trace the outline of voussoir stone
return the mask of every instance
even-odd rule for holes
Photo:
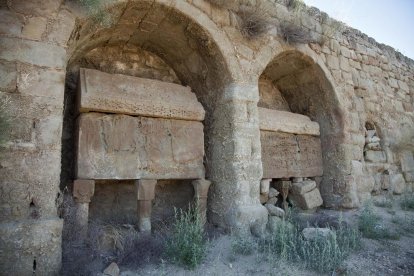
[[[204,120],[205,113],[204,109],[197,99],[194,93],[192,93],[190,88],[172,83],[117,74],[109,74],[97,70],[87,69],[80,69],[79,106],[80,112],[96,112],[117,113],[153,117],[199,121]]]

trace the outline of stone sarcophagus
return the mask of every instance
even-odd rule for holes
[[[73,193],[78,206],[79,225],[84,228],[87,224],[90,198],[93,194],[94,180],[135,180],[137,192],[139,227],[142,231],[149,231],[151,227],[150,218],[157,180],[162,179],[192,179],[199,208],[205,217],[206,197],[210,182],[204,179],[205,171],[203,163],[204,153],[204,142],[203,123],[205,111],[190,88],[171,83],[122,75],[105,73],[89,69],[80,69],[80,78],[78,92],[78,109],[80,113],[77,120],[77,154],[76,171],[77,179],[74,183]],[[85,237],[85,229],[79,236]],[[83,195],[89,196],[86,200]]]
[[[79,94],[79,109],[81,113],[78,119],[77,160],[77,177],[84,179],[195,179],[204,178],[203,158],[204,154],[204,138],[203,129],[204,109],[189,88],[170,83],[121,75],[110,74],[88,69],[81,69],[81,76]]]
[[[323,169],[319,128],[319,124],[310,120],[310,118],[306,116],[290,112],[259,108],[259,112],[262,153],[263,178],[267,179],[276,178],[309,177],[321,176],[323,173]]]

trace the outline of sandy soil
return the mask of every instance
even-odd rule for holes
[[[399,240],[375,240],[362,238],[362,249],[355,252],[347,258],[338,270],[325,275],[414,275],[414,211],[407,211],[401,210],[398,197],[392,207],[374,207],[376,212],[382,219],[383,226],[399,236]],[[122,276],[145,275],[324,275],[313,271],[308,271],[300,268],[300,264],[287,264],[275,259],[269,260],[268,256],[255,252],[248,256],[237,255],[231,250],[232,237],[223,233],[210,230],[211,237],[207,256],[201,265],[194,270],[187,270],[163,260],[156,263],[145,263],[138,269],[131,270],[126,267],[120,267]],[[302,220],[322,224],[337,220],[341,215],[338,211],[321,210],[316,213],[303,215]],[[348,211],[342,213],[343,219],[350,224],[356,223],[360,211]]]

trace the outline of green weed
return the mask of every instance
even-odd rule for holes
[[[401,208],[404,210],[414,210],[414,194],[404,194],[402,197],[401,204]]]
[[[375,212],[373,207],[372,202],[367,202],[364,206],[359,217],[358,223],[359,229],[364,237],[372,239],[399,239],[399,234],[393,233],[382,224],[380,223],[381,219]]]
[[[203,220],[196,207],[190,206],[188,210],[184,211],[175,209],[175,222],[173,225],[171,236],[167,241],[166,246],[166,254],[173,262],[184,266],[193,269],[200,264],[206,253],[206,242],[204,238],[204,227]]]

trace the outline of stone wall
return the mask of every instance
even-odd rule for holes
[[[13,121],[8,142],[2,148],[0,165],[1,193],[1,271],[6,274],[30,275],[34,269],[41,274],[57,274],[59,270],[62,221],[58,218],[57,209],[61,196],[59,190],[73,180],[70,150],[72,127],[63,120],[73,115],[76,72],[80,65],[104,71],[157,79],[189,85],[206,110],[205,129],[205,143],[207,176],[213,183],[209,197],[209,220],[215,224],[256,234],[267,221],[267,211],[259,202],[262,173],[260,135],[257,105],[268,108],[279,108],[279,102],[259,91],[259,79],[266,78],[269,90],[279,91],[292,112],[305,114],[320,124],[323,156],[324,174],[320,187],[325,206],[354,208],[371,195],[379,185],[398,194],[413,187],[412,168],[414,121],[414,62],[387,46],[380,44],[356,30],[342,26],[314,8],[295,10],[290,8],[287,1],[241,1],[249,6],[260,5],[273,19],[267,34],[254,39],[245,39],[238,29],[237,5],[231,10],[213,6],[204,0],[142,1],[118,1],[110,8],[112,26],[103,26],[92,18],[88,19],[87,11],[75,1],[49,0],[11,0],[0,2],[0,97],[9,99],[7,112]],[[323,38],[320,43],[286,44],[278,26],[284,22],[291,22],[308,30],[311,38]],[[364,156],[367,122],[374,125],[385,157],[379,162],[367,162]],[[135,66],[131,56],[119,54],[117,47],[124,53],[132,51],[131,55],[142,51]],[[118,56],[105,63],[110,53]]]

